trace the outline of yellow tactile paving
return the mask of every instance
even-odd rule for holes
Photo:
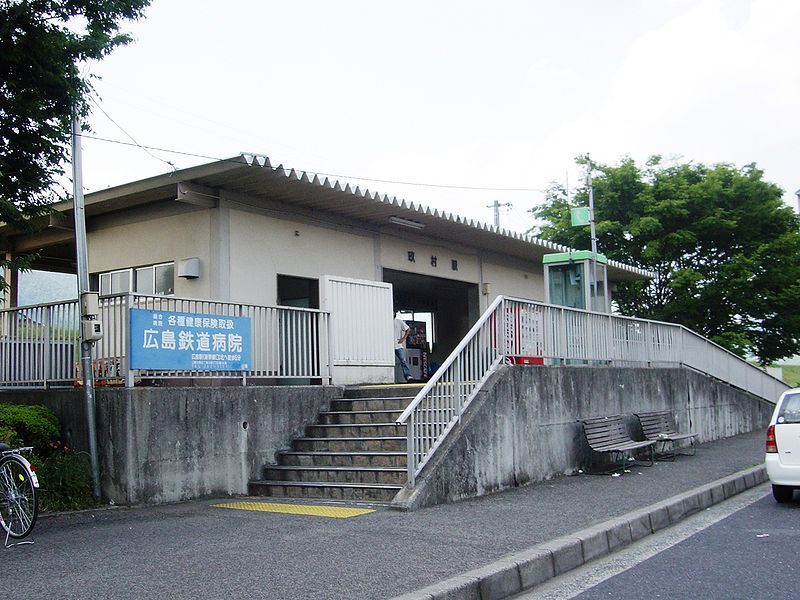
[[[373,509],[362,509],[343,507],[312,505],[286,504],[278,503],[251,502],[239,502],[223,503],[211,505],[213,507],[252,511],[315,516],[334,518],[347,518],[364,515],[376,511]]]

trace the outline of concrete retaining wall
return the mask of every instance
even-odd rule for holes
[[[685,369],[652,369],[589,367],[524,367],[503,367],[475,399],[462,420],[417,481],[415,489],[405,488],[395,500],[396,507],[409,509],[473,497],[575,471],[593,460],[577,419],[638,411],[670,409],[675,413],[679,431],[697,431],[700,443],[766,427],[773,405],[731,387]],[[206,496],[246,494],[248,480],[260,477],[265,464],[274,462],[276,452],[289,446],[333,399],[342,397],[344,388],[333,386],[96,389],[99,452],[104,497],[119,504],[164,503]],[[57,391],[20,391],[0,393],[0,401],[45,404],[61,419],[63,440],[77,449],[87,449],[83,395],[80,390]],[[628,418],[633,435],[635,418]]]
[[[144,388],[126,389],[98,388],[96,393],[98,444],[101,466],[101,478],[104,497],[120,504],[164,503],[206,496],[246,494],[248,480],[261,477],[264,464],[275,462],[275,453],[290,446],[292,439],[303,434],[306,425],[315,422],[319,411],[333,399],[342,397],[344,388],[333,386],[298,386],[288,387]],[[48,405],[62,421],[62,437],[78,450],[88,447],[82,391],[23,391],[0,393],[0,402],[33,403]]]
[[[579,419],[625,413],[631,435],[642,439],[634,413],[639,411],[672,410],[680,432],[696,431],[700,443],[766,427],[774,405],[737,389],[689,370],[680,368],[554,367],[502,367],[475,398],[457,427],[425,468],[413,488],[406,486],[394,500],[394,506],[401,509],[411,509],[478,496],[563,474],[571,474],[599,459],[586,445]]]

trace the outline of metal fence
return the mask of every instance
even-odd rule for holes
[[[491,374],[503,363],[644,365],[651,366],[679,364],[684,365],[774,402],[787,387],[783,382],[710,341],[680,325],[584,311],[500,296],[491,305],[398,419],[397,424],[407,424],[408,479],[412,482],[453,427],[458,423],[463,412]]]
[[[101,298],[99,320],[103,323],[104,337],[93,346],[93,369],[97,384],[123,384],[131,388],[138,379],[207,378],[240,378],[244,384],[250,378],[277,380],[319,380],[330,383],[329,316],[327,312],[309,309],[267,306],[136,294],[121,294]],[[132,370],[130,366],[129,312],[131,308],[236,317],[249,317],[251,321],[252,363],[249,371],[176,371]],[[76,301],[0,310],[0,388],[32,387],[39,388],[71,386],[79,380],[79,307]]]
[[[78,301],[54,303],[19,308],[0,310],[0,387],[43,387],[49,384],[62,385],[71,385],[75,378],[75,370],[79,355],[78,330],[80,317]]]

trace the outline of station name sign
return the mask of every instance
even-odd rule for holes
[[[131,309],[129,313],[131,369],[144,370],[195,371],[247,371],[251,369],[251,318],[140,309]]]

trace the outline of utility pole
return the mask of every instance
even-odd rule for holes
[[[499,210],[501,206],[506,207],[511,207],[514,205],[511,203],[507,203],[501,204],[497,199],[491,205],[487,205],[487,208],[494,208],[494,226],[499,229],[500,225],[500,214]]]
[[[81,365],[89,446],[89,450],[94,498],[99,500],[101,496],[97,444],[96,415],[92,361],[92,342],[99,338],[92,335],[92,329],[95,328],[95,333],[101,333],[102,329],[97,317],[97,295],[90,292],[89,287],[88,258],[86,234],[84,201],[82,181],[82,158],[80,140],[80,126],[79,119],[76,115],[72,121],[72,163],[74,196],[73,205],[75,231],[79,302],[81,310]]]
[[[590,225],[591,247],[592,257],[591,261],[590,288],[590,297],[593,305],[597,294],[597,247],[595,223],[594,200],[592,178],[592,171],[593,165],[587,154],[587,166],[588,170],[587,177],[587,181],[589,200],[589,211]],[[593,311],[594,306],[588,308]]]

